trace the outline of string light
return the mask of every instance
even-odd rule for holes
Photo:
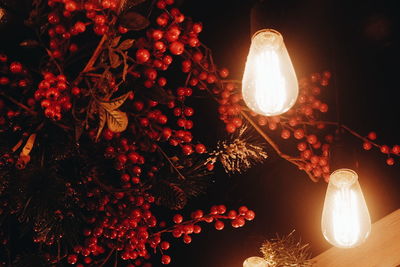
[[[326,194],[321,223],[323,235],[328,242],[337,247],[344,248],[350,248],[358,246],[366,240],[371,230],[371,222],[370,217],[362,191],[358,181],[358,177],[357,173],[349,169],[338,169],[331,174]]]
[[[281,34],[275,30],[269,29],[265,29],[256,32],[252,39],[250,50],[247,59],[242,84],[242,90],[243,98],[247,106],[253,111],[259,114],[269,116],[273,116],[281,114],[290,109],[296,101],[298,94],[298,84],[295,72]]]

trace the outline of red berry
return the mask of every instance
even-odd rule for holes
[[[183,238],[184,243],[188,244],[191,243],[192,239],[190,235],[184,235]]]
[[[224,224],[222,221],[217,220],[214,225],[215,229],[218,230],[223,230],[225,225]]]
[[[162,264],[167,265],[168,263],[169,265],[171,261],[171,257],[167,255],[163,255],[161,260]]]
[[[381,146],[381,149],[380,149],[382,153],[387,154],[391,153],[390,152],[390,148],[386,145]]]
[[[148,61],[150,57],[150,52],[146,49],[138,49],[136,53],[136,60],[140,63],[144,63]]]
[[[68,256],[67,260],[69,264],[76,264],[78,257],[76,254],[72,254]]]
[[[244,218],[249,221],[252,221],[255,217],[255,212],[251,210],[248,210],[245,214]]]
[[[177,215],[174,215],[173,219],[174,223],[178,224],[182,223],[183,219],[183,216],[179,214],[175,214]]]
[[[245,215],[248,210],[249,209],[245,206],[241,206],[239,209],[239,214],[241,215]]]
[[[228,133],[232,133],[236,131],[236,127],[233,123],[230,123],[226,124],[226,130]]]
[[[203,54],[200,52],[194,52],[192,56],[193,60],[193,61],[198,62],[200,62],[203,58]]]
[[[65,4],[65,8],[67,11],[72,12],[76,10],[77,9],[77,5],[76,2],[69,0],[71,1],[67,1]]]
[[[214,169],[214,165],[210,163],[209,162],[206,166],[206,167],[208,171],[212,171]]]
[[[239,217],[235,219],[231,222],[232,227],[237,228],[244,226],[245,222],[244,218],[243,217]]]
[[[372,144],[369,142],[364,142],[363,144],[363,148],[366,150],[370,150],[372,148]]]
[[[76,31],[81,33],[85,32],[86,28],[86,27],[85,23],[79,21],[75,23],[74,27]]]
[[[312,145],[317,143],[318,139],[317,139],[316,135],[312,134],[308,136],[307,137],[307,142]]]
[[[94,28],[94,32],[98,35],[104,35],[108,30],[108,26],[106,25],[95,25]]]
[[[393,158],[388,158],[386,161],[387,165],[391,165],[390,166],[394,165],[395,162]]]
[[[297,149],[302,152],[303,150],[304,152],[307,148],[307,144],[304,142],[302,142],[297,145]]]
[[[195,148],[195,149],[198,154],[202,154],[202,153],[206,152],[206,147],[202,144],[197,144]]]
[[[399,154],[400,152],[400,146],[398,145],[394,145],[392,149],[392,153],[395,154]]]
[[[21,63],[17,62],[12,62],[9,69],[10,69],[11,72],[15,74],[20,73],[21,73],[23,68]]]
[[[371,132],[368,134],[368,138],[371,140],[376,140],[377,136],[375,132]]]
[[[183,53],[184,49],[184,44],[178,41],[175,41],[171,43],[169,47],[170,52],[174,55],[181,55]]]
[[[219,72],[219,76],[220,74],[221,78],[227,78],[229,74],[229,70],[225,68],[221,69]]]
[[[290,131],[286,129],[283,129],[281,133],[281,138],[287,140],[285,139],[289,139],[291,134],[290,135]]]
[[[297,139],[301,139],[303,138],[305,134],[303,129],[296,129],[294,132],[294,137]]]
[[[188,145],[184,145],[183,147],[182,145],[182,151],[185,155],[189,155],[193,153],[193,149],[192,146]]]
[[[161,249],[166,250],[168,250],[170,246],[170,243],[165,241],[162,241],[160,245]]]
[[[104,25],[107,21],[107,20],[106,16],[102,15],[96,15],[94,18],[94,23],[97,25]]]
[[[192,28],[193,32],[198,34],[199,33],[202,31],[202,24],[200,23],[195,23]]]

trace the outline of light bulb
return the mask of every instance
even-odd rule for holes
[[[245,260],[243,264],[243,267],[268,267],[268,263],[263,258],[259,257],[250,257]]]
[[[295,104],[298,94],[298,81],[293,66],[286,48],[283,41],[282,35],[277,31],[270,29],[264,29],[255,33],[252,39],[250,48],[245,67],[242,83],[242,93],[244,101],[251,110],[259,114],[269,116],[273,116],[281,114],[287,111]]]
[[[323,234],[326,240],[334,246],[341,248],[350,248],[358,246],[366,240],[371,230],[371,222],[369,212],[360,186],[358,181],[358,177],[357,173],[349,169],[338,169],[331,174],[326,194],[322,215],[321,225]]]

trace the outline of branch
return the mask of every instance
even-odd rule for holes
[[[21,103],[12,97],[7,95],[3,92],[0,92],[0,95],[4,97],[21,108],[25,110],[31,114],[35,116],[37,115],[37,112],[31,109],[27,106]]]
[[[177,169],[175,165],[170,159],[168,156],[162,149],[158,144],[156,144],[159,151],[165,158],[170,164],[182,180],[185,180],[186,179],[184,175]]]
[[[280,157],[290,162],[298,167],[302,170],[306,172],[306,173],[313,182],[318,182],[318,179],[313,176],[310,172],[305,170],[301,164],[299,163],[300,159],[296,158],[294,158],[282,152],[278,146],[252,119],[245,111],[241,111],[241,115],[250,123],[261,136],[275,151]]]

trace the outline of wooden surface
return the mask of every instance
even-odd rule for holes
[[[346,249],[332,248],[324,252],[313,259],[315,262],[313,266],[318,267],[396,267],[400,266],[400,208],[394,212],[388,215],[372,225],[371,233],[365,243],[356,248]]]

